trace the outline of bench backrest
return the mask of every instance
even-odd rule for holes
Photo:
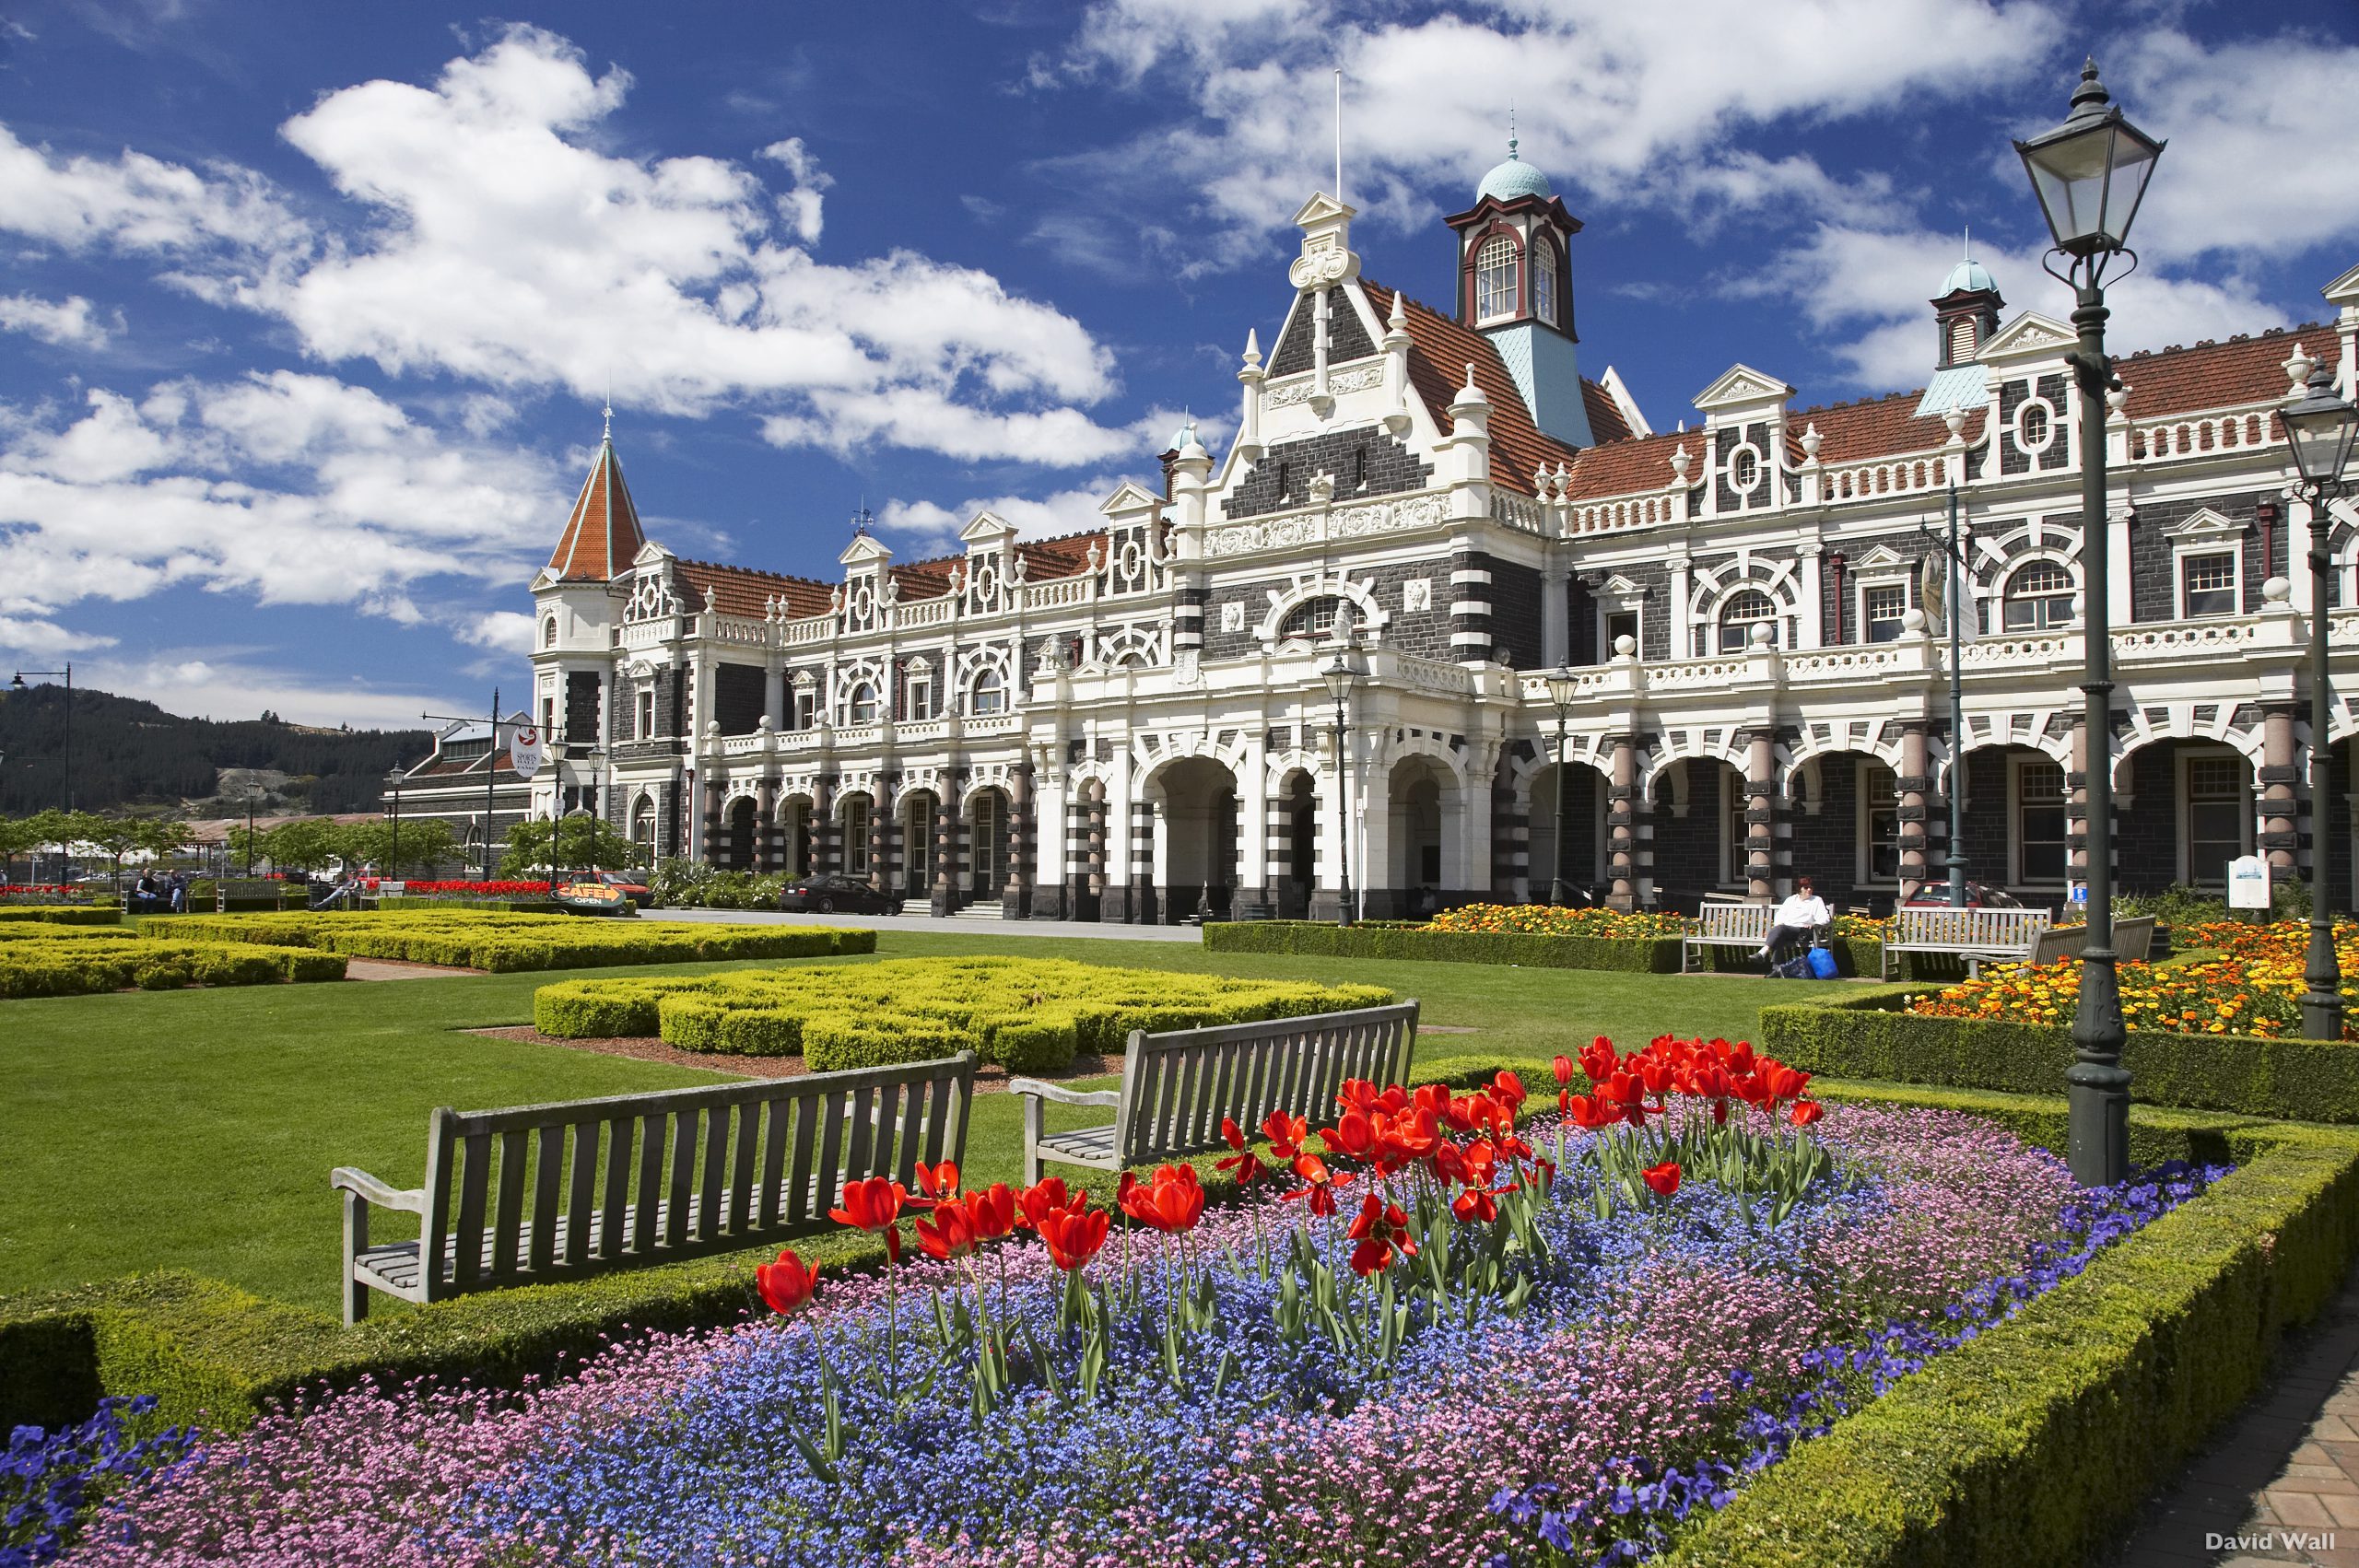
[[[1758,942],[1766,939],[1772,926],[1773,907],[1766,903],[1750,902],[1746,903],[1711,903],[1703,905],[1699,909],[1697,929],[1693,934],[1704,937]]]
[[[911,1184],[917,1161],[962,1160],[977,1058],[967,1053],[920,1063],[477,1112],[437,1108],[429,1130],[421,1276],[439,1295],[447,1257],[452,1292],[554,1279],[628,1264],[673,1260],[833,1228],[827,1217],[846,1181],[884,1175]],[[483,1252],[487,1232],[494,1248],[487,1270]]]
[[[1928,907],[1908,907],[1895,913],[1894,937],[1896,946],[1926,945],[1964,950],[1997,951],[2012,948],[2029,949],[2038,936],[2052,925],[2051,912],[2042,909]]]
[[[1404,1082],[1411,1070],[1419,1007],[1414,999],[1383,1007],[1151,1035],[1133,1030],[1129,1038],[1117,1117],[1116,1143],[1126,1164],[1204,1153],[1225,1146],[1220,1126],[1226,1117],[1250,1131],[1274,1110],[1312,1117],[1329,1115],[1343,1081],[1356,1077],[1382,1084]]]
[[[2118,962],[2146,962],[2150,957],[2155,919],[2152,916],[2120,918],[2114,922],[2114,947]],[[2030,961],[2033,965],[2046,965],[2079,955],[2085,939],[2084,926],[2052,928],[2041,933],[2032,952]]]

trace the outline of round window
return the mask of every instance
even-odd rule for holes
[[[1740,447],[1732,456],[1730,465],[1730,483],[1738,492],[1750,492],[1755,488],[1760,478],[1761,465],[1758,454],[1751,447]]]
[[[2052,410],[2045,401],[2036,399],[2026,402],[2018,411],[2016,422],[2016,438],[2019,445],[2027,451],[2041,451],[2049,444],[2054,430]]]

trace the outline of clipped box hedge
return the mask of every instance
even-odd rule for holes
[[[0,926],[0,999],[83,995],[127,989],[175,989],[193,985],[241,986],[343,980],[347,960],[337,954],[241,942],[158,941],[123,930],[17,925]]]
[[[1062,1071],[1078,1053],[1120,1054],[1132,1029],[1161,1031],[1382,1005],[1393,996],[1380,988],[1111,968],[1058,960],[962,956],[893,960],[872,965],[742,972],[691,978],[650,977],[560,982],[539,988],[534,996],[534,1025],[545,1036],[580,1038],[656,1035],[681,1049],[763,1056],[801,1054],[814,1071],[922,1060],[968,1049],[1014,1071]]]
[[[327,950],[357,957],[386,959],[510,972],[722,960],[838,956],[873,953],[874,931],[806,927],[725,926],[681,922],[612,921],[566,916],[455,909],[451,911],[335,912],[149,918],[141,927],[144,934],[166,938],[241,941]]]
[[[1998,1020],[1932,1017],[1905,1012],[1903,994],[1889,991],[1837,1000],[1763,1007],[1756,1042],[1762,1049],[1805,1070],[1844,1078],[1934,1084],[2039,1094],[2061,1094],[2073,1054],[2069,1027]],[[2129,1033],[2122,1061],[2132,1076],[2132,1094],[2143,1103],[2312,1122],[2359,1123],[2359,1044],[2138,1030]]]
[[[1211,951],[1497,965],[1636,972],[1675,972],[1679,967],[1679,938],[1612,938],[1476,932],[1445,932],[1397,925],[1342,925],[1311,921],[1211,922],[1203,928],[1203,947]]]
[[[29,906],[26,907],[0,907],[0,922],[15,922],[77,927],[120,927],[122,912],[111,907],[98,907],[75,906]]]

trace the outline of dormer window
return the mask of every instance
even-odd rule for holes
[[[1544,237],[1537,237],[1532,243],[1532,254],[1533,313],[1541,322],[1551,326],[1559,325],[1557,293],[1557,262],[1554,245]]]
[[[1485,241],[1477,252],[1475,287],[1477,324],[1511,319],[1517,312],[1517,248],[1512,239],[1499,234]]]

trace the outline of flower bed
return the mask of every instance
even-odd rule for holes
[[[1015,1071],[1062,1071],[1081,1051],[1120,1055],[1132,1029],[1168,1030],[1381,1005],[1394,997],[1382,989],[1104,967],[1060,960],[960,957],[893,960],[872,965],[747,972],[687,979],[581,980],[542,986],[534,996],[534,1025],[543,1034],[564,1037],[654,1035],[684,1049],[769,1056],[802,1054],[814,1071],[921,1060],[969,1049]]]
[[[0,924],[0,999],[91,994],[130,989],[175,989],[194,985],[235,986],[344,979],[347,962],[341,955],[247,942],[163,941],[124,930],[39,925],[29,922]]]
[[[1607,908],[1536,905],[1471,904],[1439,913],[1420,929],[1429,931],[1614,938],[1649,938],[1680,935],[1684,922],[1675,916],[1646,911],[1624,912]]]
[[[2190,949],[2217,952],[2222,957],[2158,965],[2137,963],[2118,965],[2124,1024],[2130,1029],[2271,1038],[2298,1036],[2301,1026],[2299,1000],[2308,987],[2303,977],[2310,932],[2304,923],[2280,922],[2264,926],[2230,922],[2182,928],[2174,939]],[[1924,1016],[2012,1020],[2037,1024],[2070,1024],[2077,1007],[2081,964],[2075,957],[2043,966],[2002,965],[1988,968],[1982,977],[1917,1000],[1910,1010]],[[2336,931],[2346,1012],[2342,1039],[2359,1041],[2359,926],[2344,922]]]
[[[539,895],[550,893],[552,883],[546,880],[408,880],[402,883],[408,895],[449,894],[502,897]],[[360,885],[372,891],[380,887],[383,879],[369,877],[360,879]]]
[[[519,1394],[370,1387],[299,1404],[120,1492],[92,1527],[76,1562],[370,1561],[401,1563],[778,1562],[940,1564],[1586,1562],[1641,1558],[1749,1491],[1790,1448],[1872,1401],[1895,1377],[2035,1301],[2220,1174],[2208,1171],[2081,1195],[2055,1159],[1980,1121],[1926,1110],[1845,1107],[1820,1120],[1802,1076],[1736,1048],[1664,1042],[1630,1059],[1585,1055],[1595,1092],[1560,1097],[1570,1123],[1514,1131],[1515,1083],[1468,1095],[1348,1086],[1331,1129],[1274,1117],[1266,1152],[1290,1189],[1207,1218],[1193,1173],[1173,1166],[1120,1192],[1121,1222],[1058,1183],[957,1196],[955,1172],[922,1169],[920,1197],[881,1180],[847,1192],[839,1220],[901,1244],[928,1257],[874,1280],[840,1281],[786,1254],[757,1283],[783,1321],[616,1347],[571,1381]],[[1239,1133],[1232,1170],[1259,1175],[1263,1151]]]
[[[588,921],[562,916],[454,909],[450,911],[341,912],[149,918],[141,931],[158,937],[233,940],[328,950],[352,956],[399,960],[508,972],[734,959],[813,957],[874,952],[874,932],[820,928],[721,927],[685,923]]]
[[[1409,926],[1364,924],[1346,927],[1314,921],[1211,922],[1203,928],[1203,944],[1209,951],[1273,953],[1397,961],[1451,962],[1665,974],[1679,968],[1680,940],[1675,936],[1547,934],[1514,931],[1453,930]]]

